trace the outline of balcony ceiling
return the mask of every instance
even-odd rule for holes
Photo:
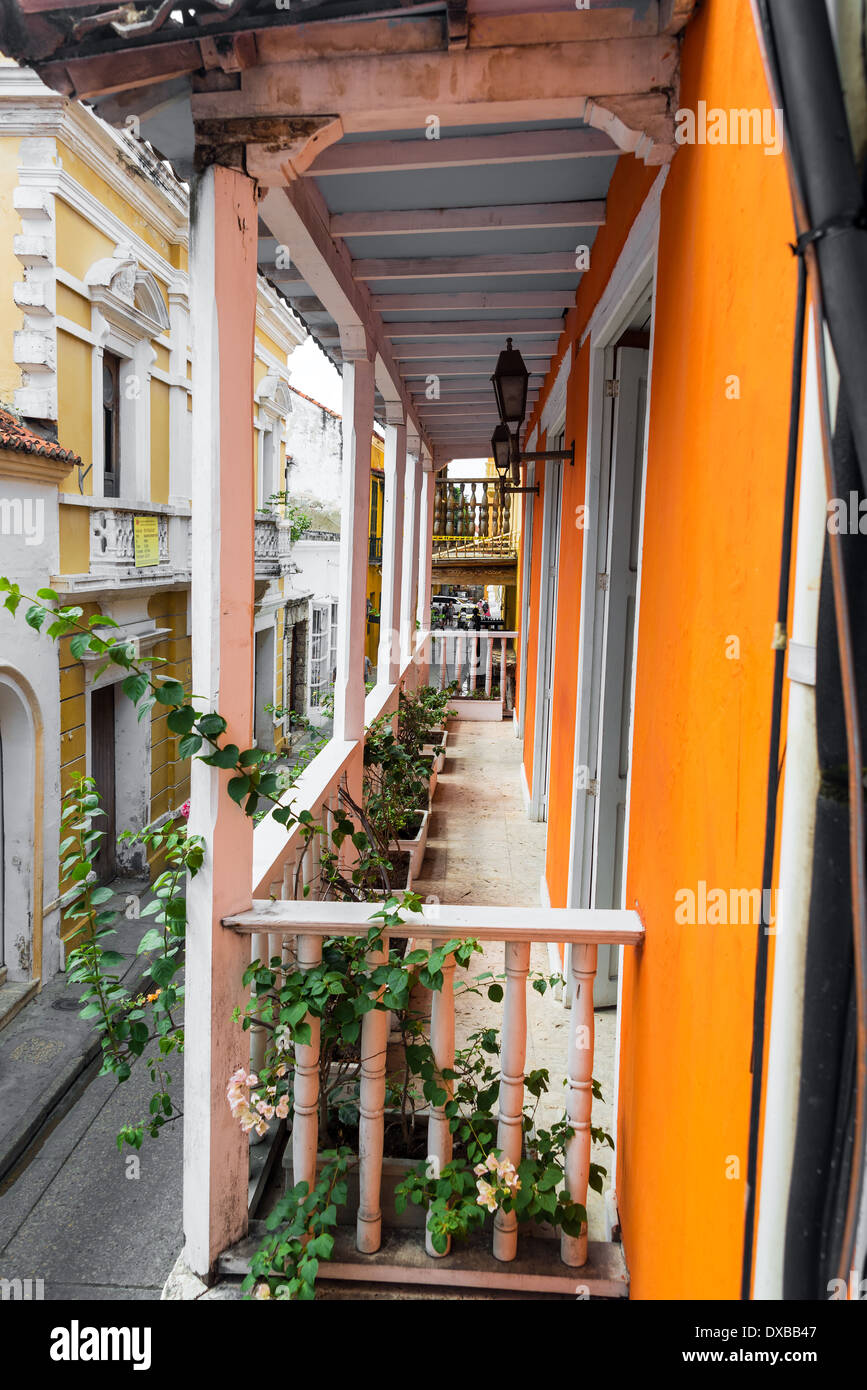
[[[0,47],[35,66],[49,86],[91,101],[105,118],[119,125],[138,113],[142,132],[184,177],[209,159],[244,167],[268,189],[260,204],[259,269],[286,298],[337,365],[361,328],[377,352],[378,407],[400,400],[437,463],[487,453],[496,415],[489,377],[508,332],[526,357],[532,400],[546,374],[581,277],[583,260],[604,220],[608,185],[621,154],[659,164],[672,157],[679,34],[695,0],[595,0],[590,10],[576,10],[574,0],[403,0],[293,0],[289,10],[275,9],[274,0],[213,0],[178,10],[156,2],[126,8],[84,0],[7,0],[0,23]]]

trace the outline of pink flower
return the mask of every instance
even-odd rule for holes
[[[183,803],[179,813],[182,818],[186,820],[188,819],[190,811],[190,801],[188,800]]]

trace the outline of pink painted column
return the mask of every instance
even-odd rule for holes
[[[404,561],[403,590],[401,610],[401,648],[403,659],[407,660],[411,654],[415,639],[415,628],[418,600],[419,558],[420,543],[419,538],[422,480],[422,459],[419,451],[417,457],[407,459],[407,481],[405,501]]]
[[[396,684],[400,671],[400,623],[403,558],[403,532],[405,476],[407,460],[406,449],[406,428],[402,404],[386,402],[386,420],[384,462],[385,481],[384,502],[381,618],[377,676],[379,683]]]
[[[195,191],[191,232],[191,322],[193,363],[192,494],[192,686],[227,722],[226,741],[249,748],[252,736],[254,475],[252,442],[254,341],[256,300],[257,205],[254,182],[240,173],[214,165],[199,178]],[[249,1038],[231,1019],[233,1009],[246,1001],[240,978],[249,960],[250,942],[220,926],[222,918],[251,906],[253,823],[227,795],[226,784],[232,774],[192,761],[190,832],[204,835],[207,847],[204,865],[190,885],[188,900],[184,1139],[184,1200],[185,1260],[196,1274],[207,1279],[220,1252],[243,1236],[247,1228],[248,1140],[232,1117],[225,1097],[231,1071],[247,1061]]]
[[[430,631],[432,572],[432,540],[435,494],[435,477],[430,460],[425,458],[423,465],[422,486],[419,515],[420,520],[418,589],[416,615],[423,631]],[[419,685],[426,685],[429,680],[431,645],[429,638],[425,644],[418,674]]]
[[[374,361],[363,328],[354,326],[340,331],[343,356],[343,490],[341,520],[337,670],[334,707],[334,738],[346,740],[360,740],[364,730],[366,611],[371,444],[373,429],[374,388]]]

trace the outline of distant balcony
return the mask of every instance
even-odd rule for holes
[[[159,504],[112,498],[106,501],[91,498],[61,495],[61,529],[74,508],[84,508],[88,511],[89,563],[87,572],[62,575],[60,582],[64,591],[100,593],[133,586],[163,588],[189,582],[191,566],[190,533],[190,514],[188,510]]]
[[[513,582],[517,563],[516,539],[512,530],[511,499],[509,494],[502,495],[498,482],[494,480],[488,483],[440,481],[436,485],[432,544],[435,582],[495,583]]]
[[[283,518],[276,514],[259,514],[255,518],[254,540],[255,577],[259,580],[279,577],[289,572],[290,564],[291,539],[290,524]]]
[[[382,537],[370,536],[369,541],[368,564],[376,566],[381,566],[382,562],[383,546]]]

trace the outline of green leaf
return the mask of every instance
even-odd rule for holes
[[[127,965],[127,958],[119,952],[106,950],[101,953],[100,959],[100,963],[103,968],[114,969]]]
[[[489,986],[487,992],[489,999],[494,1002],[501,1002],[504,996],[504,992],[502,986],[496,983]]]
[[[162,686],[157,687],[154,692],[155,698],[161,704],[173,706],[179,706],[184,704],[186,697],[183,685],[175,680],[165,682]]]
[[[79,633],[74,635],[70,641],[70,650],[72,655],[76,660],[80,660],[86,652],[91,651],[91,638],[89,634],[83,634]]]
[[[201,736],[196,734],[190,734],[180,740],[178,747],[178,759],[182,760],[192,756],[197,753],[202,746],[203,740]]]
[[[239,752],[238,747],[233,744],[229,744],[210,755],[201,757],[201,761],[211,766],[226,769],[234,768],[237,763]],[[244,778],[248,783],[250,779]]]
[[[136,953],[137,955],[156,950],[162,950],[165,944],[162,932],[155,928],[151,928],[140,941]]]
[[[201,716],[198,721],[198,728],[203,735],[209,738],[213,738],[225,732],[227,726],[225,718],[214,712],[210,712]]]
[[[184,705],[179,708],[172,709],[167,717],[167,726],[170,731],[183,735],[190,733],[196,721],[196,711],[192,705]]]
[[[37,631],[41,629],[43,623],[47,615],[46,609],[38,605],[32,605],[26,610],[25,617],[26,623]]]
[[[227,789],[229,796],[239,805],[250,790],[250,778],[246,776],[238,776],[233,778],[228,782]]]
[[[52,588],[40,588],[37,592],[36,597],[48,602],[59,602],[59,596]]]

